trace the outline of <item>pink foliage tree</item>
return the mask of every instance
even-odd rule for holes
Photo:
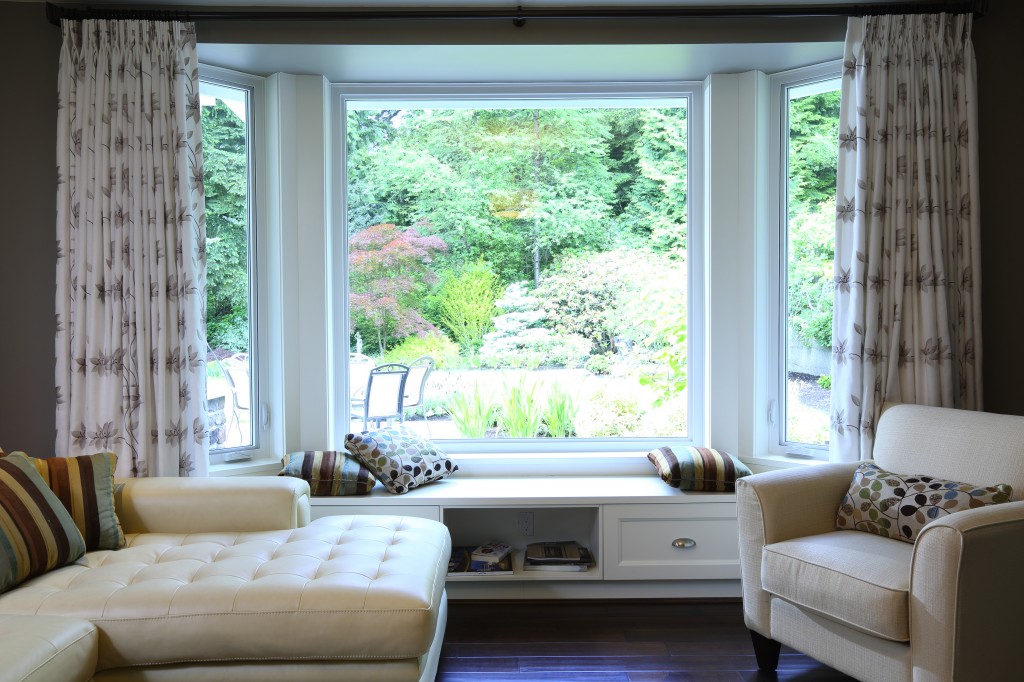
[[[350,280],[350,309],[352,316],[352,329],[372,331],[376,336],[380,355],[384,354],[390,340],[404,338],[414,334],[425,334],[436,329],[430,322],[423,318],[418,309],[429,286],[437,281],[437,277],[430,267],[435,253],[448,251],[447,245],[438,236],[423,236],[414,227],[402,230],[393,224],[377,224],[352,235],[349,242]]]

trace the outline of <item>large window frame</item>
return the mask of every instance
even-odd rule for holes
[[[497,85],[465,84],[424,85],[420,84],[333,84],[332,89],[333,130],[340,131],[335,138],[333,162],[334,172],[333,234],[342,236],[333,240],[331,272],[333,338],[340,340],[333,347],[334,421],[338,424],[350,424],[350,402],[340,398],[349,394],[347,365],[349,356],[348,273],[346,143],[347,110],[357,102],[380,101],[391,107],[498,107],[510,101],[546,108],[562,105],[585,106],[667,105],[687,102],[687,176],[688,234],[687,239],[688,315],[688,432],[685,437],[581,439],[465,439],[440,441],[446,451],[464,456],[479,455],[512,463],[512,467],[535,473],[559,466],[560,458],[600,453],[609,465],[617,455],[636,460],[653,448],[665,445],[702,444],[705,436],[705,271],[704,260],[703,84],[698,82],[612,84],[596,83],[507,84]]]
[[[828,446],[786,440],[788,373],[787,293],[788,249],[788,112],[789,90],[832,81],[842,77],[842,60],[828,62],[769,75],[770,103],[770,145],[769,234],[767,319],[768,323],[766,371],[768,456],[818,460],[828,459]]]
[[[199,81],[246,91],[248,95],[247,129],[248,151],[248,205],[249,237],[248,241],[249,301],[249,328],[250,410],[253,442],[250,446],[210,449],[210,464],[215,465],[252,459],[260,460],[280,457],[280,429],[269,417],[278,410],[271,408],[275,403],[269,390],[272,365],[275,355],[270,333],[268,302],[269,287],[267,253],[263,247],[269,240],[266,212],[266,187],[265,162],[266,157],[265,100],[265,78],[212,66],[199,64]]]

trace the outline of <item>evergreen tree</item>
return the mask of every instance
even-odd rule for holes
[[[204,106],[201,110],[203,135],[204,173],[207,238],[207,340],[212,348],[243,352],[249,351],[249,295],[248,210],[247,206],[248,182],[246,124],[219,98],[213,106]]]

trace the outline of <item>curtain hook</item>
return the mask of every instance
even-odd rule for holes
[[[512,21],[514,27],[519,28],[523,27],[526,23],[526,19],[522,15],[522,5],[517,6],[517,12],[515,16]]]

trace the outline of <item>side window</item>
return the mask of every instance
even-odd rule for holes
[[[256,282],[253,245],[255,236],[253,125],[253,86],[219,79],[207,79],[200,75],[200,96],[203,136],[205,199],[207,236],[207,279],[206,302],[207,343],[207,394],[211,453],[226,461],[248,457],[251,450],[259,445],[253,405],[259,405],[256,367],[258,354],[254,335]]]
[[[835,208],[840,80],[837,67],[826,65],[774,76],[776,155],[777,228],[772,244],[779,246],[773,267],[776,292],[773,302],[775,327],[774,349],[770,349],[771,435],[770,452],[823,458],[828,453],[829,417]]]

